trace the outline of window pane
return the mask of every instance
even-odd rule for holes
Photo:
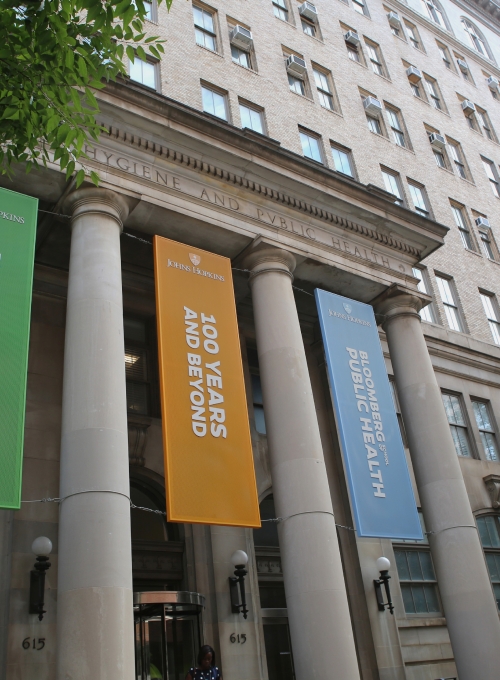
[[[443,302],[451,305],[455,304],[451,289],[450,284],[448,280],[441,277],[436,277],[436,278],[441,296]]]
[[[255,426],[258,433],[266,435],[266,426],[263,406],[254,405],[254,412]]]
[[[406,556],[407,552],[400,550],[395,550],[394,552],[395,556],[397,569],[400,581],[410,580],[410,574],[407,562]]]
[[[494,434],[486,432],[481,432],[480,435],[484,450],[485,454],[487,460],[494,461],[498,460],[498,456],[497,451],[496,442]]]
[[[423,212],[427,213],[426,205],[422,190],[421,188],[409,183],[410,194],[411,194],[414,205],[417,211]]]
[[[437,595],[436,586],[434,585],[425,585],[423,587],[426,603],[426,608],[427,612],[432,613],[440,611]]]
[[[412,592],[412,588],[410,585],[402,584],[401,587],[405,612],[411,614],[416,612],[415,606],[413,600]]]
[[[135,413],[148,415],[148,384],[132,382],[126,380],[127,409]]]
[[[370,116],[367,116],[368,126],[371,131],[377,134],[382,134],[381,127],[378,119],[374,118]]]
[[[421,566],[419,558],[419,553],[416,551],[407,551],[407,557],[410,574],[410,579],[420,581],[424,580]]]
[[[427,613],[427,606],[425,597],[424,592],[424,585],[412,585],[412,592],[415,608],[416,613]]]
[[[497,314],[492,301],[492,297],[489,295],[481,294],[481,298],[483,305],[484,310],[486,315],[488,319],[498,321]]]
[[[500,582],[500,560],[496,554],[492,553],[486,553],[486,560],[488,568],[492,582]]]
[[[418,553],[420,560],[424,580],[432,581],[436,580],[431,559],[430,553],[422,551],[419,551]]]
[[[246,127],[251,129],[262,134],[264,134],[262,119],[262,115],[260,112],[240,104],[240,112],[242,127]]]
[[[292,76],[292,75],[288,74],[288,78],[290,89],[298,94],[305,96],[305,90],[303,82],[299,79]]]
[[[461,428],[451,425],[450,428],[456,451],[459,456],[469,457],[470,455],[469,447],[466,435],[464,428]]]
[[[402,197],[398,182],[396,176],[382,170],[382,174],[384,181],[385,187],[387,191],[393,194],[402,202]]]
[[[310,158],[319,162],[322,162],[319,144],[319,140],[304,133],[300,132],[300,137],[302,145],[303,152],[306,157]]]
[[[331,92],[327,76],[323,73],[315,69],[313,70],[316,86],[327,92]]]
[[[360,58],[359,54],[357,50],[348,46],[347,48],[348,54],[348,56],[350,59],[359,63],[360,62]]]
[[[222,119],[226,120],[227,116],[224,96],[216,92],[202,86],[203,110]]]
[[[493,431],[488,411],[487,405],[482,402],[473,401],[472,403],[475,416],[477,424],[479,429],[484,430]]]
[[[246,68],[251,68],[250,61],[250,55],[246,52],[238,48],[231,44],[231,50],[232,60],[236,63]]]
[[[341,172],[347,175],[352,176],[352,172],[349,158],[348,154],[332,146],[332,154],[334,162],[335,168],[339,172]]]

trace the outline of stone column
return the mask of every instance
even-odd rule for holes
[[[418,312],[422,304],[417,294],[393,284],[375,303],[376,311],[385,316],[383,327],[386,333],[418,489],[427,530],[440,593],[460,680],[497,680],[499,673],[498,657],[500,646],[500,623],[480,541],[443,405],[440,391],[426,345]]]
[[[127,200],[109,190],[84,188],[70,194],[64,209],[72,213],[72,233],[67,308],[64,367],[60,488],[59,559],[58,588],[58,680],[132,680],[134,676],[134,651],[128,453],[120,244],[121,225],[128,213]]]
[[[250,283],[252,291],[254,315],[276,512],[283,520],[278,526],[291,637],[297,680],[323,680],[334,677],[344,680],[359,680],[359,673],[330,493],[301,331],[291,284],[295,261],[293,254],[274,248],[269,248],[249,254],[244,263],[251,270]]]

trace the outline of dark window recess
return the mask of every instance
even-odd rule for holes
[[[124,322],[126,390],[127,398],[127,409],[129,413],[140,415],[148,415],[159,416],[159,400],[158,373],[154,339],[156,335],[155,322],[154,318],[148,320],[125,317]]]
[[[260,603],[262,609],[275,608],[280,608],[284,609],[287,607],[284,586],[283,582],[267,582],[263,581],[259,583]]]
[[[260,547],[279,547],[277,522],[263,521],[260,529],[254,529],[253,533],[254,537],[254,545]],[[260,504],[260,512],[261,520],[276,519],[276,513],[274,503],[273,495],[271,494],[264,499]]]
[[[280,623],[266,624],[265,622],[263,627],[269,680],[294,680],[295,676],[293,666],[289,629],[288,623]]]
[[[266,435],[266,428],[263,403],[261,382],[259,372],[258,356],[256,348],[247,348],[247,354],[249,369],[251,374],[252,388],[252,393],[255,427],[258,433]]]

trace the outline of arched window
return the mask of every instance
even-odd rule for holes
[[[500,517],[497,515],[481,516],[476,519],[480,537],[484,552],[498,608],[500,609]]]
[[[488,58],[490,58],[490,52],[485,39],[481,32],[477,28],[474,24],[464,17],[461,19],[464,30],[468,37],[468,39],[473,48],[479,53]]]
[[[177,526],[166,522],[165,516],[157,513],[131,508],[131,535],[132,541],[147,541],[162,542],[178,540],[177,530]],[[130,497],[133,505],[151,510],[165,512],[165,507],[164,498],[158,491],[148,484],[142,482],[142,480],[130,479]]]
[[[424,13],[435,23],[445,29],[449,30],[448,22],[447,21],[443,10],[441,6],[437,0],[421,0],[424,8]]]

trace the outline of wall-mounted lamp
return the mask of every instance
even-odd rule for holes
[[[49,538],[41,536],[34,540],[31,547],[33,553],[37,556],[34,568],[30,573],[30,587],[29,610],[29,614],[37,614],[40,621],[42,620],[45,612],[43,608],[44,604],[45,572],[50,568],[51,564],[48,559],[52,549],[52,543]]]
[[[238,550],[231,556],[231,564],[235,567],[234,576],[229,577],[229,581],[231,605],[233,613],[242,613],[245,620],[247,617],[248,610],[246,606],[246,600],[244,578],[248,573],[245,568],[248,562],[248,556],[243,550]]]
[[[392,615],[393,615],[394,608],[391,597],[389,582],[390,577],[388,573],[391,565],[389,560],[385,557],[379,557],[376,562],[377,568],[380,573],[380,578],[375,580],[374,583],[378,606],[379,611],[384,611],[387,607]],[[382,586],[383,584],[387,598],[386,604],[383,597]]]

